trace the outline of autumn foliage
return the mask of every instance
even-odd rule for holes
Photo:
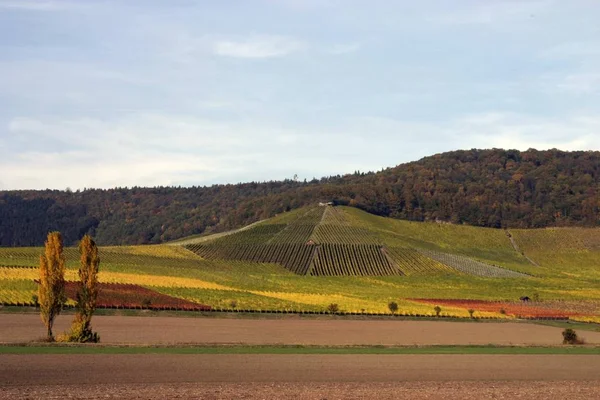
[[[100,261],[97,245],[89,235],[85,235],[82,239],[79,245],[80,259],[80,267],[78,272],[80,280],[76,297],[76,303],[77,311],[71,329],[69,341],[82,342],[98,342],[99,338],[98,334],[92,331],[91,322],[92,316],[96,308],[96,304],[98,296],[98,274]]]
[[[58,232],[50,232],[47,237],[44,254],[40,256],[40,282],[38,292],[38,299],[40,308],[41,318],[47,329],[47,337],[50,342],[54,340],[52,329],[55,318],[61,311],[66,300],[65,291],[65,257],[63,251],[63,243],[61,234]]]

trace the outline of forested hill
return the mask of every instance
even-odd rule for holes
[[[322,201],[331,201],[360,208],[378,215],[421,221],[438,220],[482,226],[497,227],[594,226],[600,225],[600,152],[520,151],[495,149],[450,152],[436,155],[375,173],[357,173],[306,182],[284,181],[203,187],[120,188],[108,190],[60,191],[0,191],[0,246],[42,245],[47,231],[60,229],[68,243],[73,244],[85,233],[92,233],[100,244],[134,244],[163,242],[190,235],[229,229],[269,217],[287,210]]]

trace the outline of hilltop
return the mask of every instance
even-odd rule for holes
[[[494,149],[447,152],[374,173],[356,173],[303,181],[290,180],[205,187],[118,188],[109,190],[57,191],[0,191],[0,246],[28,246],[41,245],[48,230],[61,230],[68,244],[74,244],[84,233],[91,233],[101,245],[162,243],[191,235],[206,234],[234,229],[278,214],[322,201],[329,201],[362,209],[376,215],[414,221],[437,221],[497,228],[529,228],[569,226],[598,226],[600,219],[600,152],[521,151]]]

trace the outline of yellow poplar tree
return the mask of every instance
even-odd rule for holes
[[[91,326],[91,321],[94,310],[95,312],[98,293],[98,275],[100,260],[98,253],[98,248],[91,236],[85,235],[79,244],[80,260],[79,276],[80,280],[77,295],[77,312],[71,328],[70,340],[80,342],[98,342],[99,338],[98,334],[93,332]]]
[[[63,251],[63,246],[62,235],[58,232],[50,232],[47,237],[44,254],[40,256],[40,282],[38,290],[38,299],[40,308],[41,318],[47,329],[47,337],[50,342],[54,340],[52,329],[55,317],[60,314],[66,300],[65,291],[65,257]]]

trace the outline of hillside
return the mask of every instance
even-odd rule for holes
[[[600,219],[600,152],[520,151],[495,149],[459,151],[440,154],[375,173],[358,173],[303,181],[287,181],[185,188],[166,187],[156,188],[120,188],[108,190],[58,191],[24,191],[0,192],[0,246],[30,246],[41,245],[48,230],[61,230],[68,243],[74,244],[84,233],[92,233],[101,245],[161,243],[192,235],[206,234],[234,229],[294,209],[326,200],[359,208],[377,215],[415,221],[438,220],[461,224],[499,228],[528,228],[574,226],[598,226]]]
[[[310,206],[284,213],[241,230],[201,237],[161,245],[101,247],[100,251],[101,263],[101,307],[145,307],[192,310],[219,309],[321,312],[334,302],[342,312],[385,313],[389,302],[397,302],[401,314],[432,315],[434,306],[441,305],[444,315],[468,317],[467,309],[477,310],[479,317],[512,318],[518,316],[568,318],[586,321],[600,321],[600,229],[582,228],[513,229],[505,230],[438,223],[411,222],[376,216],[352,207]],[[0,304],[30,304],[36,291],[37,266],[42,248],[0,248]],[[76,281],[79,257],[75,248],[66,248],[68,265],[67,280]],[[522,295],[542,300],[525,304],[518,300]]]
[[[526,277],[526,275],[466,256],[450,253],[435,244],[448,234],[454,238],[453,252],[462,250],[456,240],[464,240],[464,234],[471,236],[469,247],[478,242],[479,252],[476,256],[493,260],[497,263],[506,263],[518,269],[528,269],[527,260],[515,253],[503,231],[479,229],[478,236],[462,229],[454,229],[450,234],[439,224],[421,224],[410,232],[410,226],[390,226],[385,219],[381,221],[371,219],[368,213],[347,207],[314,206],[298,209],[274,218],[252,227],[224,236],[219,235],[213,240],[209,237],[203,238],[197,244],[192,240],[184,243],[187,248],[204,258],[216,260],[231,260],[276,263],[299,275],[328,276],[377,276],[448,273],[462,273],[487,277]],[[486,247],[504,251],[501,255],[485,257]]]

